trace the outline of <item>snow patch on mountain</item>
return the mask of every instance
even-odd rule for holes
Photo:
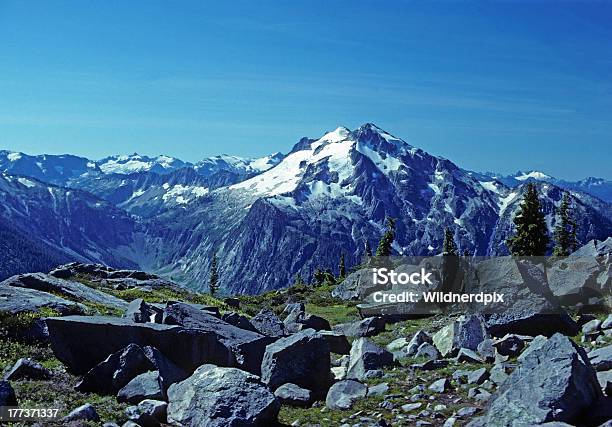
[[[521,172],[517,173],[514,177],[516,180],[523,181],[530,179],[537,180],[547,180],[552,178],[550,176],[538,171],[532,171],[530,172]]]

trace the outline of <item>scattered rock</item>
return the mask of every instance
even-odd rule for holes
[[[602,322],[601,327],[602,330],[608,329],[612,329],[612,314],[611,314]]]
[[[312,395],[310,391],[291,383],[287,383],[277,388],[274,394],[280,401],[283,405],[284,404],[291,406],[307,407],[311,404],[312,400]]]
[[[137,406],[128,408],[129,413],[128,415],[131,421],[142,427],[157,427],[167,422],[167,403],[163,401],[147,399],[142,401]]]
[[[266,386],[260,382],[257,376],[235,368],[224,368],[211,365],[203,365],[195,371],[193,375],[185,381],[172,385],[168,392],[168,422],[182,425],[219,427],[230,426],[266,426],[275,424],[280,407],[280,403]]]
[[[346,378],[347,371],[347,367],[341,366],[339,367],[332,367],[331,370],[332,375],[335,381],[336,380],[342,380]]]
[[[498,385],[498,386],[504,383],[504,381],[508,378],[511,371],[510,366],[505,363],[494,364],[489,373],[489,379],[494,383]]]
[[[422,404],[423,403],[417,402],[419,403],[414,403],[402,405],[401,407],[402,411],[406,412],[410,412],[418,409],[421,408]]]
[[[379,384],[372,386],[371,385],[368,389],[367,395],[370,396],[383,396],[387,394],[389,390],[389,385],[386,383],[379,383]]]
[[[406,356],[415,356],[420,346],[424,343],[432,343],[432,339],[430,335],[422,330],[418,330],[413,336],[410,341],[406,349]]]
[[[326,407],[330,409],[341,410],[350,409],[356,400],[367,397],[367,386],[359,381],[351,380],[344,380],[336,383],[329,389],[326,399]]]
[[[476,370],[470,371],[468,371],[467,376],[467,383],[470,384],[477,384],[479,385],[483,383],[489,378],[489,374],[486,368],[481,368]]]
[[[605,371],[612,370],[612,345],[593,350],[588,353],[588,357],[592,366],[594,367],[596,371]]]
[[[162,323],[163,317],[163,310],[147,303],[141,298],[131,301],[124,316],[124,317],[136,323]]]
[[[462,347],[470,350],[476,350],[478,346],[487,336],[483,320],[480,316],[475,315],[459,316],[459,318],[436,333],[433,337],[433,343],[440,352],[443,357],[447,357],[455,355]]]
[[[311,329],[307,329],[291,336],[282,338],[267,346],[261,368],[261,380],[274,390],[283,384],[292,383],[312,391],[316,394],[327,390],[330,382],[330,351],[327,342],[321,334]]]
[[[583,334],[590,334],[598,331],[600,327],[602,322],[597,319],[595,319],[588,322],[582,326],[582,330]]]
[[[416,358],[426,358],[429,360],[436,360],[441,358],[441,355],[437,348],[428,342],[424,342],[424,343],[420,345],[415,355]]]
[[[495,348],[493,345],[493,339],[487,338],[480,343],[477,347],[477,351],[480,356],[487,362],[492,362],[495,358]]]
[[[499,354],[510,357],[515,357],[519,355],[525,346],[525,341],[519,336],[515,334],[508,334],[494,341],[493,345]]]
[[[491,395],[486,389],[478,387],[474,388],[471,388],[468,393],[468,397],[475,400],[479,401],[484,402],[490,399]]]
[[[286,331],[290,333],[295,333],[305,329],[313,329],[317,331],[327,330],[328,331],[332,329],[328,321],[322,317],[306,313],[300,309],[295,309],[289,313],[289,314],[284,321]]]
[[[248,331],[257,332],[256,328],[253,325],[247,317],[239,314],[235,312],[229,312],[222,315],[222,320],[228,323],[241,329],[248,330]]]
[[[429,385],[428,389],[436,393],[443,393],[447,391],[450,387],[450,381],[446,378],[440,378],[442,379],[437,380],[430,385]]]
[[[322,331],[318,331],[328,344],[331,352],[337,354],[349,355],[351,346],[346,336],[334,331],[320,330]]]
[[[380,333],[385,331],[386,323],[385,319],[381,317],[370,317],[359,321],[358,321],[341,324],[334,326],[333,330],[350,337],[368,337],[380,334]]]
[[[580,416],[581,412],[597,401],[602,395],[594,370],[590,364],[584,350],[575,344],[568,338],[560,334],[556,334],[529,352],[499,389],[489,408],[485,421],[494,425],[529,425],[552,421],[558,421],[572,423]]]
[[[51,378],[52,372],[33,360],[28,358],[20,358],[4,377],[5,380],[10,381],[14,381],[23,379],[38,380],[47,380]]]
[[[394,359],[392,353],[378,346],[367,338],[359,338],[353,342],[350,354],[350,360],[347,374],[347,378],[357,379],[361,380],[368,377],[368,371],[381,369],[386,366],[390,366],[394,364]]]
[[[14,390],[9,381],[0,381],[0,407],[7,406],[18,406],[18,402]]]
[[[77,408],[72,411],[65,417],[61,420],[65,423],[75,421],[90,421],[99,422],[100,418],[95,409],[91,404],[87,403]]]
[[[479,408],[475,407],[468,407],[470,406],[461,408],[456,412],[456,416],[461,418],[468,417],[473,417],[479,410]]]
[[[457,362],[462,363],[464,362],[469,363],[483,363],[484,361],[479,354],[472,350],[465,348],[461,348],[458,353],[457,358]]]
[[[162,380],[158,371],[151,371],[139,375],[134,378],[117,393],[117,401],[121,403],[129,403],[136,404],[146,399],[157,400],[164,400],[164,395],[162,385]]]
[[[240,300],[237,298],[232,297],[228,297],[224,299],[224,303],[229,307],[236,309],[239,309],[240,307]]]
[[[612,397],[612,370],[608,370],[610,371],[605,371],[597,372],[597,376],[600,386],[604,392],[607,396]]]
[[[154,365],[147,357],[142,347],[135,344],[131,344],[121,350],[112,354],[100,363],[87,372],[75,388],[80,391],[85,392],[95,392],[101,394],[115,394],[122,388],[138,375],[155,369]]]
[[[251,319],[251,322],[258,332],[267,336],[276,338],[286,336],[287,332],[284,324],[275,313],[268,309],[262,309],[256,316]]]

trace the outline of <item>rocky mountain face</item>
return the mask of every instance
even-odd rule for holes
[[[191,165],[168,157],[116,156],[91,163],[91,167],[66,174],[64,186],[81,191],[56,188],[38,192],[17,184],[22,177],[7,175],[15,183],[6,193],[22,191],[21,198],[44,196],[36,202],[53,211],[54,199],[49,195],[55,191],[89,200],[84,204],[108,208],[108,215],[124,226],[111,230],[132,230],[101,232],[110,226],[95,214],[84,220],[92,227],[72,232],[85,236],[82,242],[62,241],[63,247],[71,249],[74,259],[129,262],[170,276],[193,289],[206,289],[211,256],[216,252],[219,259],[221,283],[226,292],[252,294],[288,286],[298,273],[308,279],[317,267],[336,270],[340,255],[345,254],[348,266],[359,263],[366,242],[375,248],[383,232],[386,217],[397,218],[397,230],[394,251],[399,254],[432,255],[441,253],[444,231],[447,226],[453,230],[459,249],[477,255],[507,254],[505,241],[513,226],[512,219],[522,200],[523,185],[508,185],[487,175],[465,171],[449,160],[426,153],[372,124],[366,124],[355,130],[339,128],[317,139],[302,138],[285,157],[279,154],[253,160],[220,155]],[[612,209],[609,203],[583,192],[571,190],[571,197],[579,223],[579,241],[605,238],[612,235]],[[550,230],[555,225],[555,209],[560,203],[563,188],[537,174],[526,174],[525,182],[536,178]],[[33,217],[35,211],[25,211],[23,215],[32,217],[34,222],[62,225],[61,214],[42,220]],[[11,165],[21,153],[5,153],[4,168]],[[30,236],[46,241],[47,237],[34,228]],[[38,168],[36,178],[49,183],[50,179]],[[66,215],[79,215],[77,210],[67,209]],[[31,181],[35,187],[48,188],[37,181]],[[114,237],[114,232],[124,236],[123,241]],[[84,241],[97,242],[89,247]],[[92,258],[91,251],[101,256]]]
[[[484,181],[494,180],[502,183],[507,186],[512,188],[520,186],[528,182],[548,182],[567,190],[585,193],[596,197],[608,202],[612,202],[612,181],[601,178],[591,177],[577,181],[570,181],[556,178],[539,171],[531,171],[527,172],[519,171],[516,174],[503,176],[490,172],[483,173],[471,172],[472,176],[477,177],[477,179]]]
[[[56,264],[58,260],[76,260],[102,263],[119,267],[128,267],[137,265],[131,253],[138,235],[136,221],[124,211],[85,192],[42,183],[29,178],[0,174],[0,232],[9,238],[1,243],[11,249],[2,252],[1,277],[41,267]]]

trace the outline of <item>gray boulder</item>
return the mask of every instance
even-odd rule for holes
[[[596,257],[584,257],[573,255],[561,259],[555,262],[547,271],[548,284],[552,292],[560,301],[563,305],[573,305],[582,302],[587,302],[589,298],[601,296],[603,291],[597,285],[597,279],[603,267],[598,262]]]
[[[61,420],[65,423],[76,421],[88,421],[99,422],[100,418],[95,409],[91,404],[88,403],[77,408],[72,411],[65,417]]]
[[[609,314],[606,319],[602,322],[601,327],[602,330],[611,329],[612,327],[612,314]]]
[[[493,345],[494,341],[488,337],[480,343],[477,347],[477,352],[485,361],[490,362],[495,360],[496,350]]]
[[[593,350],[588,353],[588,357],[592,366],[594,367],[596,371],[605,371],[612,370],[612,345],[607,346]]]
[[[428,360],[436,360],[441,358],[441,354],[435,346],[427,342],[423,342],[418,348],[414,356],[417,358],[425,358]]]
[[[256,316],[251,319],[251,322],[257,331],[263,335],[275,338],[286,336],[288,333],[283,322],[280,319],[275,313],[268,309],[262,309]]]
[[[235,312],[229,312],[222,315],[222,320],[225,322],[242,329],[254,332],[258,332],[256,329],[247,317],[239,314]]]
[[[385,331],[386,323],[385,319],[382,317],[370,317],[360,321],[350,322],[333,326],[333,330],[350,337],[368,337],[380,334],[380,333]]]
[[[8,381],[14,381],[23,379],[38,380],[47,380],[51,378],[52,372],[33,360],[28,358],[20,358],[14,365],[5,375],[4,379]]]
[[[331,326],[327,320],[319,316],[308,314],[299,307],[290,311],[290,312],[283,322],[287,332],[291,333],[295,333],[305,329],[313,329],[317,331],[326,330],[331,330]]]
[[[582,327],[582,333],[586,335],[587,334],[591,334],[597,332],[600,328],[601,324],[601,320],[595,319],[585,323]]]
[[[351,344],[349,342],[346,336],[336,332],[332,331],[320,330],[322,331],[318,331],[321,335],[327,342],[332,353],[347,355],[350,353]]]
[[[455,356],[461,348],[476,350],[478,346],[487,336],[483,319],[477,315],[463,315],[453,322],[440,330],[433,337],[433,343],[440,352],[443,357]]]
[[[583,349],[561,334],[555,334],[542,345],[529,353],[501,386],[491,402],[486,418],[487,425],[494,426],[519,425],[531,425],[555,421],[573,423],[579,419],[581,413],[602,397],[596,375]]]
[[[504,295],[503,302],[495,302],[488,305],[484,309],[481,304],[475,304],[472,308],[482,313],[486,321],[487,330],[492,336],[500,337],[510,333],[533,336],[540,335],[550,336],[557,332],[567,335],[576,335],[579,330],[577,325],[559,305],[549,288],[544,271],[540,266],[524,260],[518,261],[511,257],[497,257],[477,263],[474,275],[470,275],[465,285],[467,293],[477,293],[481,292],[490,293],[496,292]]]
[[[326,397],[326,407],[333,410],[346,410],[352,408],[355,401],[365,398],[367,394],[368,387],[364,384],[358,381],[349,379],[340,381],[334,384],[329,390]]]
[[[495,340],[494,339],[493,345],[499,354],[504,356],[515,357],[519,355],[525,346],[525,340],[521,337],[517,335],[513,334],[508,334],[503,337]]]
[[[266,346],[275,340],[259,333],[239,328],[224,321],[204,311],[183,303],[175,303],[168,306],[164,312],[164,324],[178,325],[191,330],[198,330],[215,334],[221,343],[232,351],[235,366],[252,373],[259,375],[261,363]]]
[[[229,349],[219,341],[218,337],[214,332],[186,329],[178,326],[149,323],[137,324],[122,318],[99,316],[68,316],[59,318],[50,318],[46,320],[51,346],[57,358],[73,372],[77,374],[84,374],[103,360],[106,356],[119,351],[133,343],[142,347],[151,346],[156,348],[183,370],[192,371],[205,363],[214,363],[220,366],[231,366],[236,363],[233,355]]]
[[[277,388],[274,394],[279,400],[283,404],[285,404],[290,406],[307,407],[312,403],[312,393],[308,390],[291,383],[287,383]]]
[[[350,354],[350,360],[347,373],[347,378],[362,380],[368,378],[368,372],[378,370],[388,366],[394,365],[394,359],[393,354],[375,344],[367,338],[359,338],[353,342]]]
[[[141,298],[134,300],[130,303],[124,316],[126,318],[137,323],[162,323],[163,317],[163,310],[147,303]]]
[[[14,390],[9,381],[0,381],[0,407],[5,406],[18,406],[18,402]]]
[[[442,378],[435,381],[431,384],[428,387],[429,390],[435,393],[443,393],[447,391],[450,387],[450,381],[446,378]]]
[[[137,425],[143,427],[157,427],[167,423],[167,403],[163,401],[149,399],[145,399],[136,406],[130,407],[127,412],[130,419],[132,421]]]
[[[601,371],[597,372],[597,376],[600,386],[604,392],[607,396],[612,397],[612,370],[608,370],[610,371]]]
[[[260,382],[257,376],[235,368],[222,368],[211,365],[203,365],[188,379],[170,387],[168,394],[169,403],[168,408],[168,422],[181,425],[214,427],[265,426],[274,425],[280,408],[280,403],[266,386]]]
[[[162,382],[162,379],[158,371],[150,371],[139,375],[134,378],[117,393],[117,401],[121,403],[126,403],[137,404],[145,399],[158,400],[165,400]]]
[[[288,382],[313,391],[316,395],[327,390],[330,384],[330,351],[328,343],[321,334],[311,329],[307,329],[291,336],[282,338],[267,346],[261,368],[261,380],[273,390]]]
[[[142,348],[135,344],[131,344],[123,349],[110,355],[106,359],[95,366],[87,372],[75,388],[79,391],[84,392],[95,392],[101,394],[115,394],[135,377],[140,374],[150,371],[155,370],[155,367]]]
[[[25,288],[13,287],[3,283],[0,283],[0,311],[11,315],[28,312],[38,312],[44,308],[52,310],[62,315],[80,314],[86,312],[87,307],[81,304],[41,291]]]
[[[461,348],[457,355],[457,362],[462,363],[462,362],[469,363],[483,363],[484,361],[478,353],[472,350],[464,348]]]

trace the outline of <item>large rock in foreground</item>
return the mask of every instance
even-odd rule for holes
[[[350,360],[347,373],[347,378],[363,380],[369,377],[374,372],[378,371],[387,366],[392,366],[394,362],[393,354],[375,344],[370,340],[366,338],[359,338],[353,342],[350,354]]]
[[[203,426],[212,427],[267,426],[275,424],[280,407],[280,403],[266,386],[260,382],[258,377],[241,370],[233,368],[221,368],[211,365],[203,365],[188,379],[169,388],[168,395],[169,404],[167,410],[168,422],[193,427]]]
[[[502,385],[494,396],[486,417],[486,426],[535,425],[547,422],[566,422],[572,424],[580,420],[581,413],[603,396],[596,375],[583,349],[561,334],[556,334],[539,345],[534,347],[522,359],[520,364]]]
[[[212,332],[185,329],[178,326],[163,325],[151,323],[141,324],[133,323],[126,319],[101,316],[69,316],[60,318],[50,318],[46,320],[52,348],[57,358],[76,374],[83,374],[110,355],[133,343],[142,347],[151,346],[156,348],[179,367],[190,372],[205,363],[213,363],[219,366],[231,366],[235,363],[231,351],[222,344]]]
[[[558,303],[549,288],[543,268],[539,265],[525,260],[518,261],[511,257],[498,257],[483,261],[477,264],[473,274],[469,275],[466,284],[466,292],[473,294],[482,292],[491,294],[495,292],[504,295],[503,302],[494,302],[485,307],[480,303],[474,303],[471,308],[485,316],[488,332],[494,336],[501,337],[507,334],[514,334],[535,336],[540,335],[550,336],[557,332],[567,335],[576,335],[579,330],[577,325]]]
[[[291,336],[279,340],[267,346],[264,356],[261,369],[261,379],[274,390],[286,383],[292,383],[317,393],[326,392],[330,384],[330,348],[325,338],[319,333],[311,329],[307,329]]]
[[[195,329],[212,333],[216,335],[221,343],[231,350],[235,360],[235,366],[252,373],[259,375],[262,360],[266,346],[274,341],[274,339],[249,330],[242,329],[226,322],[204,311],[183,303],[176,303],[168,306],[164,311],[164,324],[178,325],[188,329]]]
[[[459,318],[436,333],[433,337],[433,343],[443,357],[455,356],[459,350],[463,348],[472,350],[476,350],[481,342],[487,337],[487,333],[485,327],[483,319],[479,316],[475,315],[459,316]]]

